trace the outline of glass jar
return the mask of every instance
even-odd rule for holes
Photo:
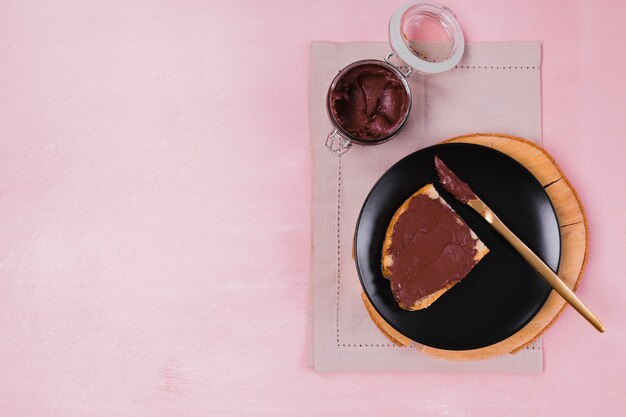
[[[328,117],[333,127],[326,140],[326,146],[333,152],[340,155],[348,150],[353,143],[367,146],[380,144],[390,140],[399,134],[406,124],[411,110],[412,93],[407,79],[415,72],[426,75],[448,71],[458,64],[464,52],[464,38],[462,30],[453,12],[448,8],[433,4],[416,2],[411,2],[402,6],[392,15],[389,25],[389,41],[392,50],[384,60],[367,59],[355,62],[340,70],[331,83],[327,95],[326,105]]]

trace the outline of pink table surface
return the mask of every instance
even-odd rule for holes
[[[569,308],[545,336],[545,373],[537,375],[502,374],[317,374],[307,366],[309,323],[310,162],[307,111],[308,48],[310,40],[386,40],[387,18],[402,1],[102,1],[61,0],[36,2],[0,1],[0,349],[0,415],[9,417],[281,415],[578,416],[626,415],[625,385],[626,235],[624,180],[626,176],[626,56],[624,50],[626,6],[620,1],[447,1],[461,19],[469,41],[536,40],[543,41],[543,144],[555,156],[579,192],[587,210],[591,234],[590,258],[578,293],[604,321],[608,332],[601,336]]]

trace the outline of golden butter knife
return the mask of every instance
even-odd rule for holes
[[[471,189],[468,184],[462,181],[436,156],[435,165],[440,181],[444,188],[456,198],[476,211],[502,236],[510,243],[513,247],[539,274],[560,295],[599,331],[604,332],[605,328],[598,318],[587,308],[575,294],[557,275],[553,270],[548,266],[509,229],[497,216]]]

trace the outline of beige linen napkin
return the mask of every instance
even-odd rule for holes
[[[323,144],[332,126],[326,116],[325,98],[330,82],[341,68],[357,60],[369,58],[383,59],[389,51],[388,43],[336,43],[316,42],[311,44],[309,89],[310,103],[310,134],[313,159],[312,232],[312,274],[314,297],[312,360],[316,371],[391,371],[542,372],[543,362],[540,341],[514,355],[505,355],[485,361],[460,362],[431,358],[411,348],[398,348],[384,337],[368,316],[360,296],[361,288],[351,253],[353,233],[361,206],[368,192],[380,176],[399,159],[416,150],[454,136],[482,132],[493,132],[517,136],[541,143],[541,105],[540,82],[541,48],[540,43],[468,43],[463,59],[457,67],[446,73],[428,76],[414,75],[409,80],[413,95],[413,107],[407,125],[400,135],[388,143],[370,147],[354,146],[340,158],[330,152]]]

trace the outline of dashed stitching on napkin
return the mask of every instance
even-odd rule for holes
[[[398,346],[394,344],[342,344],[337,346],[346,347],[386,347],[403,348],[414,349],[416,348],[412,345],[408,346]]]
[[[531,70],[540,69],[540,66],[489,66],[477,65],[479,66],[473,65],[458,65],[453,68],[466,69],[482,69],[511,70]]]
[[[337,188],[337,221],[336,225],[337,237],[337,282],[336,305],[336,329],[337,347],[340,343],[339,328],[339,305],[340,287],[341,265],[341,249],[340,230],[341,198],[341,158],[338,158],[338,165]]]
[[[339,302],[340,294],[341,272],[341,241],[340,237],[341,201],[341,190],[342,180],[341,161],[341,157],[338,158],[337,175],[337,217],[336,228],[337,236],[336,234],[337,242],[337,273],[336,304],[336,339],[337,347],[399,347],[394,344],[350,344],[340,343],[339,320]],[[409,348],[413,348],[411,345]]]

